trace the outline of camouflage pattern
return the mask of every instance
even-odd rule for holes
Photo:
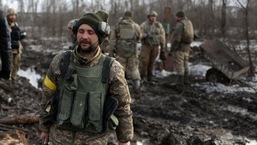
[[[117,109],[113,114],[119,119],[119,124],[116,130],[117,137],[118,141],[122,142],[126,142],[132,140],[133,136],[133,127],[132,112],[130,106],[131,102],[131,98],[126,80],[124,77],[124,69],[118,61],[114,61],[110,69],[110,73],[108,87],[108,94],[112,95],[119,101],[119,105]],[[50,137],[50,141],[52,145],[64,144],[71,145],[78,145],[82,144],[91,145],[100,145],[107,144],[108,137],[110,132],[105,132],[98,134],[94,134],[86,132],[81,132],[79,131],[75,132],[70,130],[66,130],[58,128],[54,123],[48,126],[44,126],[42,123],[42,119],[40,117],[40,122],[39,127],[41,131],[49,131]],[[53,84],[53,85],[58,86],[58,82],[61,78],[60,77],[61,72],[59,66],[62,58],[65,52],[61,52],[54,57],[48,70],[47,74],[47,78],[49,78]],[[74,57],[74,61],[75,65],[82,66],[89,65],[90,66],[94,65],[99,62],[99,60],[102,54],[99,46],[97,53],[93,58],[89,59],[84,59],[79,55],[77,51],[77,46],[72,54]],[[42,93],[42,100],[40,104],[41,108],[41,116],[47,115],[47,104],[51,98],[55,91],[55,87],[50,87],[44,82]],[[83,61],[83,65],[80,62]]]
[[[184,24],[182,22],[178,22],[175,27],[174,33],[173,34],[172,47],[171,49],[176,51],[189,52],[190,50],[190,43],[185,43],[182,41],[183,37]],[[185,16],[181,21],[185,21],[183,20],[189,21]]]
[[[126,76],[127,79],[138,80],[140,80],[139,66],[138,53],[136,46],[137,41],[139,41],[141,37],[140,28],[138,24],[134,22],[131,18],[123,17],[117,24],[114,31],[112,33],[110,39],[111,37],[111,46],[113,50],[114,52],[115,50],[115,57],[118,62],[125,68]],[[134,26],[135,34],[135,38],[132,40],[119,40],[117,35],[119,35],[118,33],[119,23],[122,21],[126,21],[124,22],[130,23]],[[129,56],[129,57],[123,55],[123,52],[119,52],[119,50],[115,48],[116,43],[118,43],[121,41],[126,41],[129,43],[133,43],[134,48],[130,48],[136,51]]]
[[[183,76],[188,74],[188,69],[189,71],[188,65],[189,57],[190,47],[190,43],[186,43],[182,41],[183,37],[184,25],[181,21],[187,20],[188,21],[190,21],[186,18],[188,17],[184,17],[180,22],[177,23],[174,32],[173,37],[171,50],[175,51],[174,54],[174,60],[175,70],[178,74]]]
[[[108,37],[106,37],[104,41],[100,44],[100,49],[101,47],[102,53],[103,53],[107,55],[110,53],[110,47],[109,49],[110,45],[110,41]]]
[[[189,67],[188,61],[189,57],[189,53],[184,52],[180,51],[175,51],[174,54],[175,72],[176,71],[178,75],[182,75],[185,76],[183,75],[188,74],[189,70],[188,66]]]
[[[159,37],[159,42],[160,40],[159,46],[163,49],[165,49],[166,40],[165,35],[165,31],[161,23],[157,21],[153,23],[148,22],[150,21],[147,21],[143,22],[140,26],[141,33],[142,35],[142,39],[141,37],[142,43],[143,45],[147,45],[147,44],[146,40],[149,34],[154,36]]]
[[[147,45],[142,45],[142,47],[140,55],[140,72],[142,79],[146,78],[147,76],[148,81],[152,81],[151,80],[153,76],[154,64],[156,60],[156,58],[158,55],[159,50],[159,46],[155,46],[151,47]]]
[[[140,55],[140,72],[142,79],[146,77],[147,75],[147,78],[150,82],[153,76],[154,64],[159,51],[159,46],[161,49],[161,51],[166,51],[165,42],[166,44],[165,36],[165,32],[163,27],[161,23],[157,22],[157,21],[152,24],[148,21],[145,21],[140,25],[142,37],[142,47]],[[158,36],[160,41],[159,45],[149,45],[147,42],[147,38],[149,34],[151,34],[153,33]]]

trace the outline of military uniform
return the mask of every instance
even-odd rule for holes
[[[117,109],[114,114],[118,118],[119,124],[116,130],[117,137],[120,142],[125,142],[130,141],[133,137],[133,133],[132,112],[130,108],[131,98],[128,88],[127,83],[124,77],[124,70],[122,66],[116,61],[114,61],[111,66],[108,87],[107,94],[111,95],[118,100],[119,104]],[[40,122],[40,129],[43,131],[49,131],[50,139],[51,144],[56,145],[62,144],[63,145],[80,145],[84,144],[89,145],[102,145],[107,144],[109,132],[93,133],[78,131],[67,130],[58,128],[56,124],[52,124],[47,126],[42,125],[42,119]],[[47,104],[55,92],[56,88],[59,84],[58,83],[61,78],[60,76],[61,72],[60,67],[60,63],[65,53],[59,53],[53,60],[48,71],[44,82],[43,89],[43,98],[41,104],[42,109],[41,116],[47,115],[46,108]],[[104,54],[101,53],[100,47],[98,47],[97,54],[90,60],[84,60],[77,52],[76,47],[72,54],[74,59],[73,61],[76,66],[84,67],[93,66],[98,64],[100,59]],[[80,62],[83,61],[83,64]]]
[[[177,16],[181,17],[181,20],[177,23],[175,28],[172,42],[172,46],[171,50],[175,51],[174,52],[174,55],[175,69],[178,75],[178,83],[182,83],[185,81],[187,84],[187,79],[189,71],[188,64],[189,59],[190,45],[193,40],[194,33],[193,32],[193,27],[191,21],[185,16],[184,12],[180,11],[177,14]]]
[[[133,86],[135,90],[139,88],[140,84],[140,77],[139,68],[138,51],[136,45],[137,41],[139,41],[141,36],[140,32],[140,28],[138,24],[135,23],[132,19],[131,13],[129,12],[125,12],[124,16],[116,25],[115,29],[112,34],[111,36],[112,48],[115,54],[115,56],[116,60],[120,62],[123,67],[125,68],[126,78],[133,81]],[[127,26],[122,26],[125,25]]]
[[[141,39],[142,41],[142,46],[140,56],[140,70],[141,78],[144,79],[147,77],[148,81],[151,81],[153,76],[154,66],[154,64],[158,55],[159,51],[159,46],[161,49],[161,51],[166,51],[165,44],[165,32],[163,27],[161,23],[157,21],[153,22],[151,22],[148,20],[147,20],[140,25],[142,37]],[[157,13],[155,12],[154,11],[152,15],[151,13],[147,16],[157,16]]]
[[[21,43],[21,32],[19,27],[17,23],[16,22],[12,22],[8,20],[9,15],[15,15],[17,14],[15,10],[13,9],[8,9],[7,14],[7,18],[8,22],[11,32],[11,41],[12,53],[13,57],[12,62],[11,79],[14,80],[16,80],[16,77],[19,70],[20,65],[20,61],[23,48],[22,44]]]

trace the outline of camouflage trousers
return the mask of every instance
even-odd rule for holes
[[[143,44],[142,43],[142,47],[140,55],[140,73],[142,77],[145,77],[147,74],[148,79],[151,79],[148,77],[152,77],[153,76],[154,66],[155,62],[159,52],[159,47],[158,45],[154,45],[153,47]]]
[[[123,57],[118,55],[117,54],[116,59],[125,69],[126,78],[128,79],[135,80],[140,80],[139,65],[139,61],[137,56],[135,55],[133,55],[129,57]]]
[[[55,125],[53,125],[50,130],[49,135],[49,145],[107,145],[109,137],[109,133],[103,133],[95,134],[91,133],[74,131],[68,130],[60,129]]]
[[[12,63],[11,76],[11,80],[16,80],[17,74],[19,70],[20,66],[20,62],[21,54],[19,53],[13,53]]]
[[[176,51],[174,54],[175,72],[176,71],[178,75],[182,75],[183,76],[188,74],[189,70],[188,62],[189,60],[189,51],[185,52],[180,51]]]

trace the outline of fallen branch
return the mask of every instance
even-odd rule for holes
[[[0,130],[6,131],[13,130],[20,130],[25,132],[29,132],[29,130],[22,128],[17,127],[4,124],[1,124],[0,122]]]
[[[39,115],[31,114],[25,114],[27,115],[15,116],[9,116],[5,118],[0,119],[0,124],[10,124],[8,125],[17,124],[25,124],[34,123],[38,123],[39,119]]]

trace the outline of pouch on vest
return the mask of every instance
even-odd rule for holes
[[[136,43],[131,41],[132,42],[128,42],[124,40],[120,40],[116,42],[116,53],[120,56],[125,57],[129,57],[133,55],[136,55]]]
[[[88,118],[86,118],[86,122],[87,122],[86,126],[86,130],[89,130],[87,131],[98,133],[102,131],[103,123],[102,117],[103,113],[103,110],[102,103],[104,99],[104,96],[99,92],[89,92],[88,105]]]
[[[85,93],[80,92],[76,92],[73,103],[74,104],[72,110],[70,121],[73,126],[83,129],[84,128],[84,124],[83,122],[85,115],[84,109],[85,111],[87,107],[87,94]],[[75,104],[79,104],[80,105],[75,105]]]
[[[123,22],[120,22],[118,27],[119,27],[118,33],[119,39],[124,40],[131,40],[135,39],[136,32],[135,34],[135,32],[133,23],[129,22],[121,21]]]
[[[59,111],[57,112],[59,112],[57,116],[57,122],[60,126],[65,124],[69,122],[72,106],[74,95],[74,93],[77,87],[77,75],[73,75],[72,77],[67,80],[67,81],[71,81],[70,85],[68,86],[69,85],[64,86],[64,88],[62,92],[61,91],[60,96],[63,96],[60,99],[59,106],[58,104]]]

